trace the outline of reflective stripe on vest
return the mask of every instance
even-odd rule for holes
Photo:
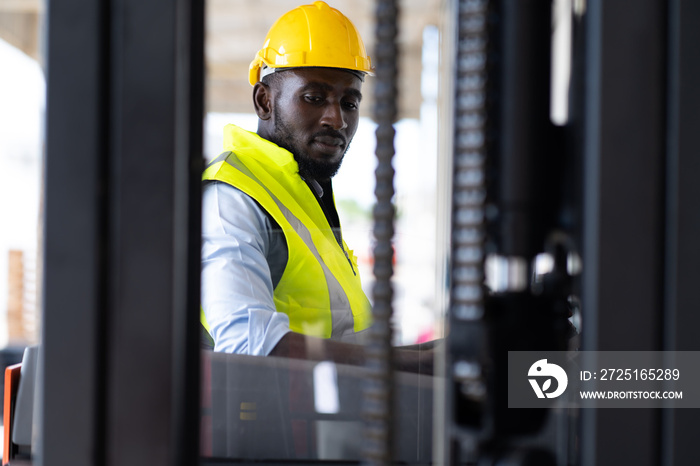
[[[344,241],[341,249],[316,198],[303,180],[298,176],[296,163],[287,163],[286,158],[293,161],[291,154],[254,134],[228,126],[227,130],[236,132],[236,153],[225,152],[212,162],[204,173],[203,179],[221,181],[236,187],[256,200],[275,220],[283,231],[288,246],[288,261],[283,274],[274,291],[274,300],[277,311],[284,312],[289,316],[291,330],[299,333],[327,338],[338,338],[346,334],[366,329],[372,323],[369,303],[362,289],[356,265],[350,258],[354,258]],[[209,328],[203,315],[203,325]]]

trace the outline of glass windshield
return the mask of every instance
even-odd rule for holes
[[[270,115],[282,124],[266,126],[267,117],[256,98],[258,90],[248,83],[248,67],[276,19],[288,11],[284,8],[237,7],[231,2],[210,1],[207,5],[207,112],[205,122],[205,156],[209,164],[204,176],[203,207],[202,298],[204,337],[202,390],[203,394],[202,456],[207,458],[268,459],[360,460],[367,445],[364,423],[372,407],[366,365],[374,350],[366,345],[372,319],[363,314],[375,300],[373,209],[375,204],[376,124],[372,119],[374,77],[352,83],[363,93],[357,114],[346,117],[357,126],[349,138],[339,124],[337,140],[348,146],[337,174],[328,181],[278,168],[299,156],[288,152],[306,144],[303,124],[314,111],[287,99],[287,88],[276,90],[276,112]],[[405,25],[410,31],[410,51],[400,66],[411,66],[395,127],[394,185],[395,233],[393,237],[393,341],[395,364],[395,459],[407,462],[433,461],[433,398],[435,394],[434,359],[443,335],[444,297],[444,232],[438,228],[438,191],[447,185],[439,180],[437,150],[439,7],[435,3],[408,14]],[[371,55],[374,38],[372,5],[348,3],[338,8],[353,22]],[[348,107],[349,93],[313,90],[314,102],[340,100]],[[322,143],[335,145],[334,135],[323,135]],[[308,101],[310,93],[304,88],[297,96]],[[301,112],[288,118],[289,107]],[[278,136],[291,127],[288,139]],[[301,71],[295,79],[307,79]],[[312,131],[309,140],[320,137]]]

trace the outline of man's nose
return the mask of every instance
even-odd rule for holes
[[[325,107],[321,122],[322,125],[329,127],[335,130],[340,130],[346,128],[347,126],[340,103],[336,104],[330,104]]]

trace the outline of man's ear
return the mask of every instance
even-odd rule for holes
[[[254,85],[253,92],[253,100],[256,114],[260,120],[268,120],[272,117],[273,111],[273,102],[272,89],[266,83],[259,82]]]

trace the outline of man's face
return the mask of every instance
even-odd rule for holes
[[[298,68],[281,72],[274,84],[273,122],[274,130],[270,140],[294,154],[302,176],[323,180],[329,179],[337,173],[343,158],[356,131],[358,123],[362,81],[355,75],[347,71],[330,68]]]

